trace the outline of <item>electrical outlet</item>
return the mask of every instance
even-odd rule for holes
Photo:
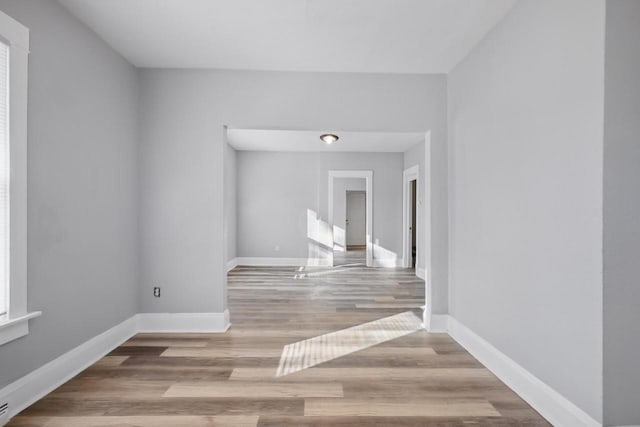
[[[155,297],[159,298],[161,294],[160,293],[160,287],[154,287],[153,289],[153,293],[154,297]]]

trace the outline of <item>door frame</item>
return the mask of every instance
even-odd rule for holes
[[[424,265],[419,265],[419,259],[416,267],[415,274],[425,281],[425,306],[423,314],[423,325],[428,331],[441,332],[447,329],[442,326],[442,316],[437,314],[433,315],[432,256],[432,238],[431,215],[432,200],[431,159],[431,131],[425,132],[424,151],[423,182],[418,176],[417,189],[417,195],[418,199],[417,208],[417,214],[422,211],[423,221],[419,222],[418,229],[422,228],[422,232],[417,235],[417,254],[423,254],[424,261]],[[403,236],[405,236],[406,226],[406,196],[404,196],[403,203]],[[408,191],[408,179],[405,179],[403,173],[403,195]],[[423,239],[419,239],[419,234],[422,234]],[[403,249],[407,243],[403,241]],[[452,250],[449,246],[448,251]],[[412,170],[409,167],[407,171]],[[419,171],[418,167],[415,168]]]
[[[331,241],[334,241],[333,232],[334,234],[334,205],[333,201],[334,195],[334,178],[363,178],[366,182],[366,234],[365,238],[366,246],[366,263],[367,267],[373,267],[373,218],[373,170],[328,170],[328,222],[331,234]],[[329,257],[330,265],[333,266],[333,242]]]
[[[416,232],[416,264],[415,269],[417,275],[419,266],[418,262],[420,250],[420,239],[418,231],[420,227],[419,222],[420,214],[420,194],[419,165],[415,165],[403,171],[403,245],[402,266],[405,268],[410,268],[411,260],[411,245],[412,241],[410,228],[412,223],[412,211],[411,206],[412,202],[411,193],[411,181],[416,181]]]

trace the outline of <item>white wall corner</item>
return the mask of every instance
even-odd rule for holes
[[[0,402],[8,402],[8,410],[6,419],[0,421],[0,425],[8,420],[30,405],[34,403],[93,364],[134,335],[138,332],[137,316],[133,316],[119,324],[85,342],[10,384],[0,390]]]
[[[428,314],[425,310],[424,317],[424,327],[428,332],[433,333],[447,333],[448,329],[449,315],[445,314]]]
[[[455,340],[510,388],[521,397],[553,425],[561,427],[571,427],[586,426],[593,427],[603,425],[549,386],[460,322],[452,316],[448,316],[448,333]]]
[[[423,268],[416,268],[415,273],[416,271],[416,276],[423,280],[426,280],[426,270]]]

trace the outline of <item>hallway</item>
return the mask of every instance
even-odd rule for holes
[[[13,419],[11,426],[167,426],[258,425],[264,426],[301,425],[463,425],[548,425],[541,417],[447,335],[426,333],[420,326],[421,307],[424,303],[424,283],[409,270],[369,269],[358,267],[339,266],[334,268],[278,267],[263,268],[239,267],[228,273],[229,303],[233,325],[226,334],[139,334],[82,373]]]

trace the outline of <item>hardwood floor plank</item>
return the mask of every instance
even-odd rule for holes
[[[279,377],[284,381],[331,380],[335,379],[350,380],[369,380],[373,381],[386,379],[411,380],[427,380],[442,379],[446,381],[456,378],[467,380],[477,378],[492,380],[495,376],[485,369],[467,368],[437,369],[413,368],[391,368],[385,367],[363,368],[332,368],[316,367],[294,373],[284,377]],[[230,380],[259,380],[276,379],[276,369],[268,368],[235,368],[230,376]]]
[[[197,380],[204,381],[218,381],[228,379],[232,372],[232,368],[204,367],[192,367],[188,368],[177,366],[122,366],[117,370],[94,366],[79,374],[78,378],[85,378],[98,379],[102,378],[119,379],[130,379],[154,381],[193,381]]]
[[[173,347],[167,349],[161,353],[161,357],[197,357],[204,358],[227,357],[279,357],[281,353],[281,348],[258,348],[254,347],[244,348],[221,348],[217,347],[197,348],[183,348]]]
[[[193,340],[175,339],[145,339],[133,338],[122,344],[123,347],[140,347],[144,346],[155,347],[205,347],[208,342],[207,340],[197,339]]]
[[[185,416],[163,415],[161,416],[108,416],[52,417],[18,417],[14,422],[15,426],[25,427],[30,426],[53,427],[167,427],[216,427],[223,426],[246,427],[255,427],[258,422],[258,416]]]
[[[390,309],[400,308],[408,310],[422,307],[423,304],[419,303],[421,302],[416,303],[412,303],[406,302],[408,303],[358,303],[354,304],[356,309],[383,309],[392,308]],[[345,307],[345,309],[349,307]]]
[[[154,355],[158,355],[165,351],[168,348],[165,346],[121,346],[110,352],[108,356],[121,356],[144,355],[152,356]]]
[[[166,398],[162,397],[147,399],[141,399],[131,398],[117,401],[87,397],[78,394],[73,396],[58,397],[51,395],[41,400],[23,412],[22,416],[58,416],[62,414],[78,416],[90,416],[109,415],[114,416],[159,415],[167,414],[176,415],[275,415],[302,416],[304,412],[304,398],[264,398],[260,399],[244,397],[235,399],[231,398]]]
[[[105,356],[93,365],[91,366],[96,367],[109,368],[113,368],[122,364],[125,360],[129,358],[129,356]]]
[[[380,400],[344,399],[316,399],[305,399],[305,416],[381,416],[386,417],[395,416],[450,417],[454,416],[461,417],[483,417],[500,416],[500,414],[488,401],[479,399],[465,399],[461,400],[445,399],[435,399],[431,400],[421,399],[394,401],[390,399]]]
[[[253,382],[247,387],[246,383],[232,382],[200,382],[196,383],[178,383],[173,385],[164,393],[163,397],[224,398],[286,398],[329,397],[343,397],[343,391],[341,383],[331,382],[297,383],[271,382]]]
[[[524,421],[518,418],[498,417],[425,417],[403,416],[377,416],[373,417],[353,416],[261,416],[258,423],[258,427],[281,427],[285,426],[308,427],[361,427],[365,426],[376,427],[459,427],[463,426],[484,427],[536,427],[549,426],[546,422],[538,420]]]

